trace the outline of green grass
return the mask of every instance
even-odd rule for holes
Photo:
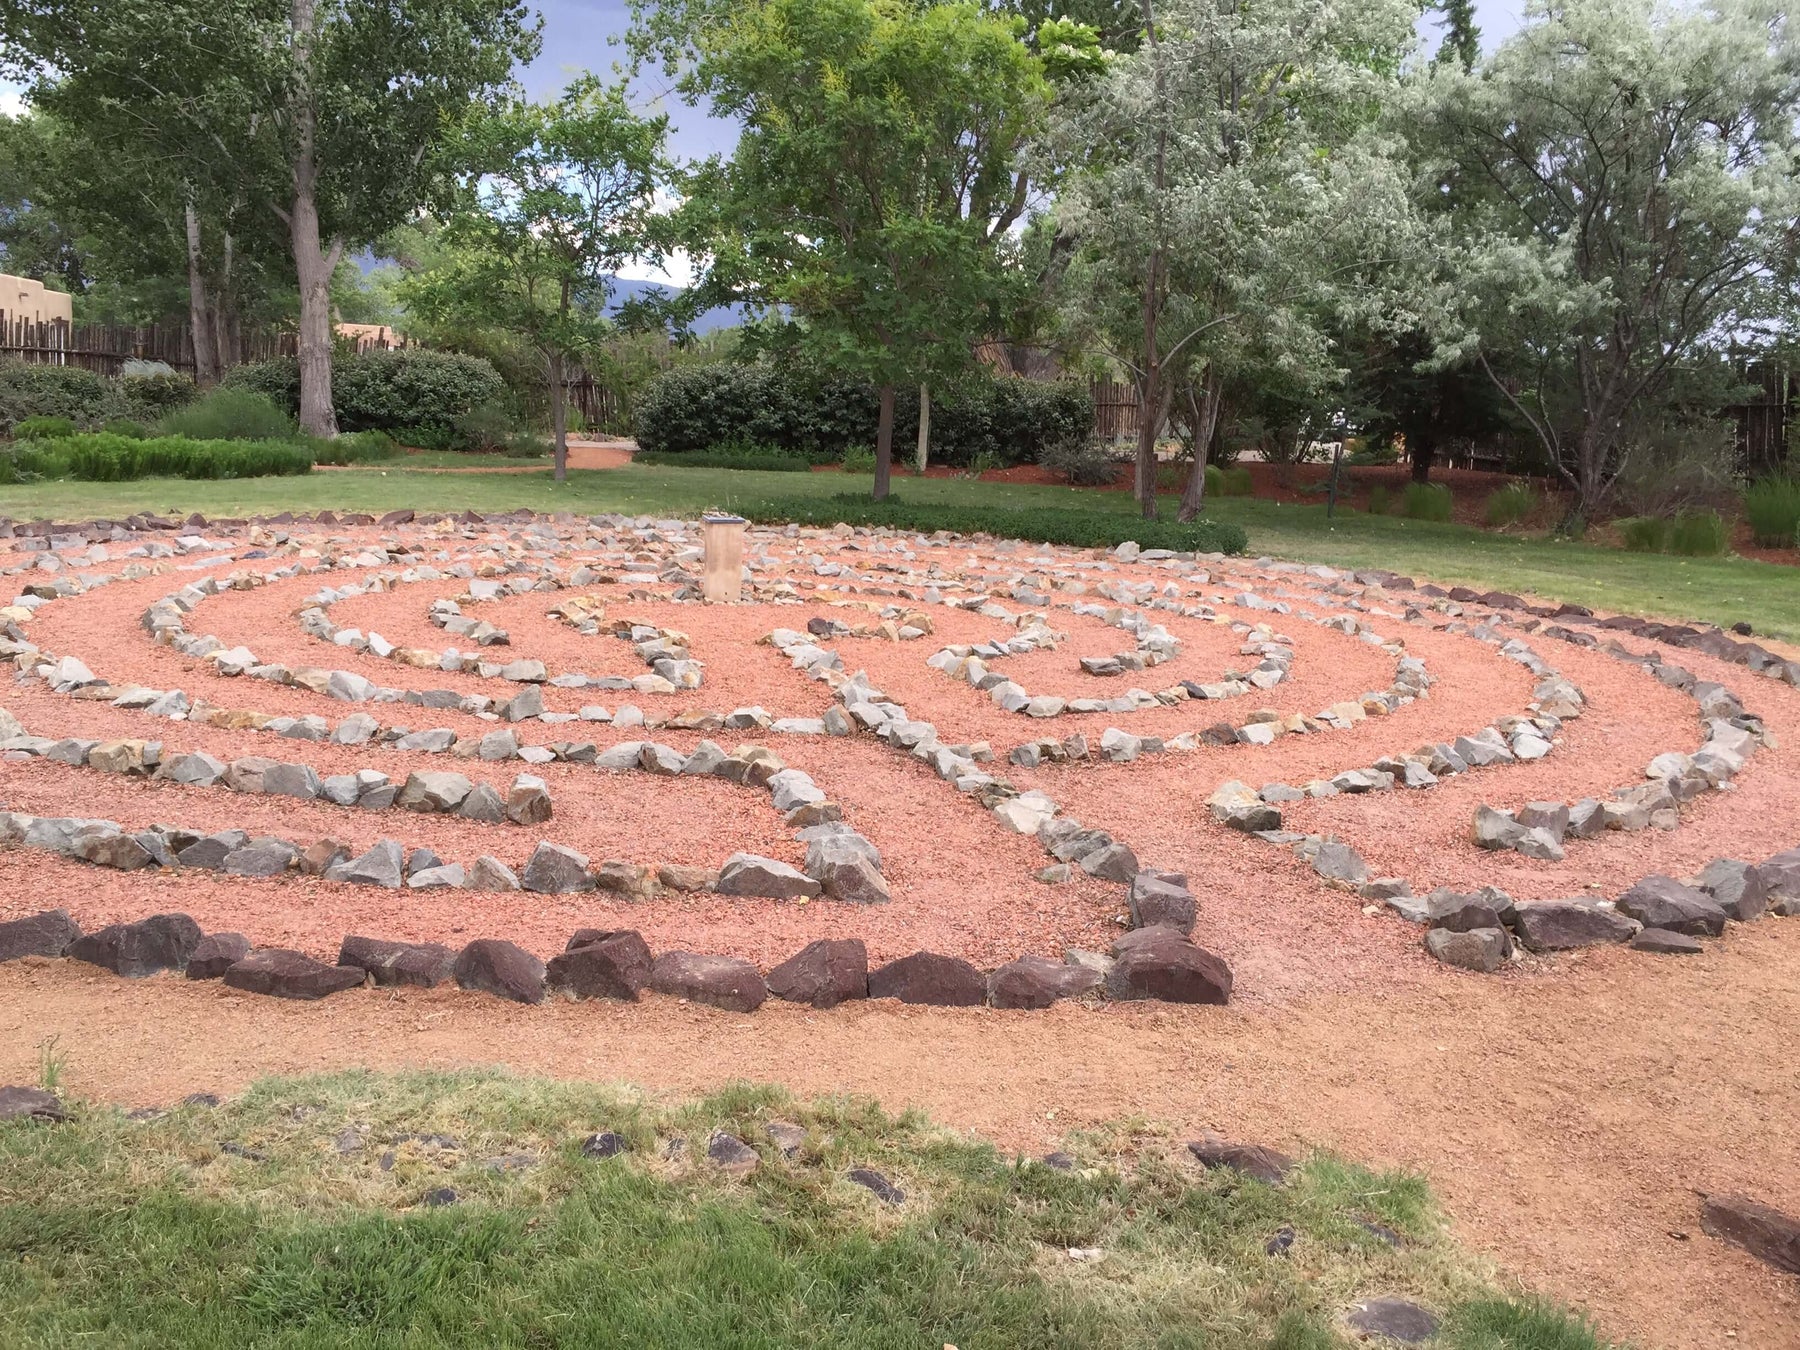
[[[1796,532],[1800,527],[1800,479],[1784,475],[1763,477],[1752,484],[1744,492],[1744,513],[1750,524],[1754,541],[1759,545],[1771,547],[1795,547],[1800,542]]]
[[[1516,524],[1528,517],[1538,507],[1539,495],[1530,483],[1512,482],[1490,494],[1484,504],[1484,520],[1490,527],[1503,527]]]
[[[1286,505],[1262,499],[1220,498],[1208,501],[1208,515],[1246,528],[1252,553],[1351,568],[1386,568],[1444,582],[1538,594],[1545,598],[1674,619],[1752,623],[1759,633],[1800,638],[1800,578],[1792,568],[1733,558],[1673,558],[1536,535],[1501,535],[1452,524],[1343,511],[1327,522],[1323,504]],[[384,467],[283,479],[188,483],[153,480],[124,484],[43,483],[0,488],[0,512],[18,518],[74,519],[174,510],[221,516],[321,509],[384,511],[398,508],[493,511],[515,509],[690,516],[706,508],[735,509],[753,501],[867,491],[869,478],[831,473],[805,475],[633,467],[607,472],[574,472],[560,486],[545,472],[500,475],[434,474]],[[896,489],[909,503],[1071,509],[1130,515],[1135,507],[1129,493],[899,476]],[[1172,518],[1177,500],[1165,496],[1161,512]],[[474,457],[444,456],[447,463],[469,464]]]
[[[1409,1295],[1443,1314],[1452,1350],[1595,1350],[1594,1334],[1560,1312],[1500,1296],[1488,1269],[1450,1242],[1424,1181],[1316,1156],[1281,1190],[1193,1166],[1172,1137],[1141,1125],[1098,1130],[1070,1142],[1078,1169],[1059,1172],[858,1101],[792,1102],[776,1089],[738,1086],[686,1105],[659,1105],[620,1088],[480,1074],[346,1075],[262,1082],[223,1108],[178,1107],[148,1122],[75,1102],[69,1125],[0,1124],[0,1322],[9,1346],[456,1346],[803,1347],[1121,1350],[1294,1350],[1345,1346],[1336,1319],[1359,1294]],[[723,1127],[754,1146],[762,1164],[744,1179],[725,1178],[703,1158],[709,1133]],[[883,1206],[844,1174],[872,1166],[907,1192],[902,1206]],[[602,1128],[625,1136],[630,1150],[608,1161],[582,1157],[579,1140]],[[809,1137],[792,1159],[774,1149],[764,1127],[776,1117],[803,1125]],[[1298,1235],[1288,1256],[1269,1256],[1264,1244],[1286,1224]],[[448,1185],[460,1201],[433,1209],[422,1197]],[[1405,1240],[1395,1249],[1364,1225],[1383,1224]],[[1071,1261],[1069,1247],[1100,1249],[1096,1261]],[[664,1147],[675,1136],[690,1143],[673,1161]],[[491,1160],[511,1157],[532,1165],[501,1171]],[[340,1150],[347,1130],[362,1146]]]

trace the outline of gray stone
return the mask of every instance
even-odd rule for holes
[[[550,894],[584,892],[594,889],[595,883],[588,871],[589,861],[586,856],[560,845],[542,840],[536,847],[521,876],[521,885],[525,891]]]
[[[24,918],[0,923],[0,962],[31,956],[62,957],[81,935],[81,930],[65,909],[54,909]]]
[[[1133,879],[1128,901],[1132,927],[1143,928],[1161,924],[1176,929],[1184,934],[1191,934],[1197,920],[1197,903],[1183,880],[1178,881],[1170,874],[1147,870],[1140,873]]]
[[[1439,1320],[1423,1307],[1400,1298],[1383,1297],[1363,1300],[1353,1306],[1346,1319],[1347,1326],[1364,1336],[1380,1336],[1404,1344],[1420,1344],[1435,1336],[1439,1327]]]
[[[1312,859],[1312,867],[1318,875],[1330,882],[1353,888],[1368,880],[1370,875],[1368,867],[1362,858],[1348,845],[1338,841],[1326,840],[1320,844]]]
[[[1661,928],[1697,936],[1717,936],[1722,933],[1727,919],[1724,909],[1706,893],[1660,873],[1640,880],[1616,901],[1617,908],[1629,917],[1637,920],[1647,928]]]
[[[676,952],[669,952],[655,959],[648,980],[649,986],[659,992],[735,1012],[753,1012],[766,1000],[768,990],[760,974],[750,962],[734,957]]]
[[[418,812],[448,812],[456,810],[474,789],[471,780],[461,774],[446,772],[410,773],[394,803],[398,808]]]
[[[716,889],[721,894],[738,896],[787,899],[820,895],[823,889],[820,882],[788,864],[758,855],[737,852],[729,857],[721,869]]]
[[[1631,939],[1629,945],[1633,950],[1658,954],[1689,955],[1702,953],[1705,949],[1698,938],[1686,934],[1659,928],[1645,928]]]
[[[468,887],[475,890],[497,892],[516,891],[521,889],[521,883],[516,873],[505,864],[489,855],[484,855],[476,860],[469,870]]]
[[[1552,952],[1627,941],[1640,930],[1638,922],[1614,910],[1591,901],[1570,899],[1524,903],[1517,906],[1513,918],[1513,925],[1525,947],[1532,952]]]
[[[1734,921],[1747,922],[1759,917],[1766,911],[1768,900],[1761,873],[1749,864],[1731,859],[1718,859],[1708,864],[1691,883],[1710,896]]]
[[[496,789],[485,783],[475,784],[463,799],[457,812],[460,817],[484,823],[499,824],[505,820],[504,809],[505,803]]]
[[[401,845],[393,840],[383,839],[364,854],[330,868],[325,875],[328,881],[375,885],[392,889],[400,888],[403,881],[405,858]]]
[[[1426,932],[1424,942],[1426,950],[1440,962],[1464,969],[1492,974],[1503,966],[1511,945],[1504,930],[1495,926],[1459,931],[1447,928],[1432,928]]]

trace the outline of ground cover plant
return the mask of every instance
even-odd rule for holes
[[[71,1100],[66,1124],[0,1124],[0,1239],[16,1273],[0,1294],[11,1342],[24,1348],[100,1334],[142,1344],[319,1344],[366,1338],[451,1345],[620,1343],[737,1346],[1207,1346],[1289,1350],[1345,1344],[1342,1317],[1369,1290],[1427,1301],[1444,1319],[1451,1350],[1587,1350],[1602,1343],[1577,1318],[1497,1293],[1489,1272],[1450,1242],[1424,1182],[1315,1155],[1282,1187],[1199,1167],[1167,1133],[1104,1128],[1070,1141],[1071,1171],[1016,1157],[857,1100],[794,1101],[777,1089],[739,1085],[688,1103],[663,1104],[622,1088],[477,1074],[350,1075],[263,1080],[222,1106],[178,1105],[141,1121],[108,1107]],[[755,1166],[727,1170],[707,1160],[708,1141],[722,1131],[748,1144]],[[885,1200],[850,1178],[857,1168],[892,1185]],[[799,1129],[791,1154],[769,1135],[771,1123]],[[1283,1232],[1292,1242],[1279,1256],[1265,1249]]]

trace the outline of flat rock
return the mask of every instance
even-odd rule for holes
[[[868,994],[868,964],[866,946],[861,939],[820,939],[813,942],[769,972],[766,981],[769,992],[780,999],[826,1009],[848,1000],[867,998]]]
[[[359,884],[370,884],[392,889],[400,888],[404,879],[405,854],[401,846],[397,841],[383,839],[363,855],[329,868],[325,874],[327,880]]]
[[[764,980],[753,964],[740,958],[670,951],[657,958],[651,968],[648,984],[658,992],[736,1012],[750,1012],[761,1006],[768,993]]]
[[[1346,1317],[1346,1325],[1363,1336],[1382,1336],[1402,1344],[1420,1344],[1435,1336],[1439,1326],[1439,1320],[1425,1308],[1400,1298],[1383,1297],[1357,1301]]]
[[[821,883],[793,866],[767,857],[745,853],[735,853],[728,858],[722,868],[715,888],[719,894],[747,897],[782,899],[817,896],[824,890]]]
[[[1702,1200],[1701,1219],[1703,1230],[1710,1235],[1738,1246],[1778,1269],[1793,1274],[1800,1274],[1800,1220],[1742,1195],[1707,1195]]]
[[[363,984],[365,971],[355,967],[327,965],[297,951],[276,948],[254,952],[229,967],[222,978],[227,986],[248,992],[298,1000],[315,1000]]]
[[[1629,889],[1615,902],[1619,911],[1643,924],[1647,928],[1659,928],[1697,936],[1719,936],[1723,931],[1727,917],[1722,907],[1707,894],[1665,875],[1657,874],[1645,878]]]
[[[589,862],[587,857],[567,847],[544,841],[539,843],[528,861],[519,880],[524,890],[538,893],[555,894],[583,892],[594,889],[595,883],[588,870]]]
[[[1060,999],[1079,996],[1097,990],[1103,982],[1100,972],[1082,966],[1060,963],[1039,955],[1028,954],[995,970],[989,978],[989,1003],[999,1009],[1045,1009]]]
[[[542,1003],[545,993],[546,970],[543,961],[509,941],[497,939],[478,939],[468,944],[456,958],[452,968],[453,977],[460,987],[490,993],[502,998],[526,1004]]]
[[[341,942],[337,963],[341,967],[353,967],[364,971],[376,986],[405,986],[434,988],[451,979],[457,953],[438,943],[414,943],[348,935]]]
[[[1228,1169],[1242,1173],[1271,1186],[1280,1186],[1298,1165],[1293,1158],[1267,1146],[1231,1142],[1209,1132],[1200,1139],[1188,1143],[1187,1147],[1191,1155],[1209,1169]]]
[[[1657,954],[1678,955],[1693,955],[1703,953],[1704,947],[1699,939],[1690,935],[1665,929],[1647,927],[1633,937],[1628,945],[1634,950]]]
[[[42,1123],[60,1123],[66,1119],[66,1112],[59,1099],[52,1093],[36,1088],[20,1085],[0,1086],[0,1122],[26,1120]]]
[[[978,1006],[985,1003],[988,991],[987,978],[971,964],[961,959],[930,952],[918,952],[891,962],[871,972],[869,978],[869,998],[894,998],[906,1003],[939,1006]]]
[[[760,1163],[760,1159],[753,1148],[737,1137],[727,1132],[720,1131],[712,1135],[708,1140],[707,1157],[720,1170],[736,1175],[742,1175],[754,1170]]]
[[[1554,900],[1522,903],[1514,910],[1513,925],[1526,949],[1538,953],[1578,949],[1588,946],[1628,941],[1642,927],[1639,923],[1611,908],[1580,900]]]

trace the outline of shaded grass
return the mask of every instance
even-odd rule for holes
[[[1793,568],[1735,558],[1680,558],[1626,552],[1573,540],[1496,534],[1454,524],[1344,511],[1327,521],[1323,505],[1289,505],[1252,497],[1209,500],[1208,515],[1246,528],[1252,553],[1351,568],[1385,568],[1445,582],[1534,593],[1546,598],[1664,618],[1729,623],[1747,619],[1761,633],[1800,638],[1800,591]],[[704,509],[740,510],[752,503],[868,490],[867,477],[670,469],[639,466],[604,472],[572,472],[564,485],[544,473],[495,475],[411,473],[386,466],[282,480],[87,485],[50,482],[0,489],[0,513],[22,519],[121,516],[137,511],[200,511],[213,516],[331,508],[380,512],[398,508],[493,511],[515,509],[691,516]],[[1129,515],[1135,509],[1130,494],[1076,488],[901,477],[898,490],[913,504],[1054,508]],[[1173,518],[1176,501],[1166,497],[1160,505],[1165,518]],[[446,463],[470,464],[470,456],[446,456]]]
[[[0,1125],[0,1319],[9,1345],[422,1346],[912,1347],[953,1343],[963,1350],[1342,1347],[1336,1319],[1358,1294],[1405,1293],[1442,1311],[1464,1350],[1575,1350],[1598,1342],[1560,1312],[1499,1297],[1485,1269],[1449,1242],[1424,1182],[1316,1156],[1281,1190],[1185,1162],[1174,1138],[1141,1126],[1091,1132],[1069,1145],[1081,1165],[1068,1173],[1017,1159],[859,1100],[796,1103],[774,1088],[739,1086],[671,1107],[618,1088],[481,1074],[348,1074],[262,1082],[223,1108],[180,1107],[146,1123],[78,1104],[68,1126]],[[727,1179],[703,1159],[706,1138],[724,1127],[758,1148],[762,1165],[743,1180]],[[889,1208],[844,1178],[850,1166],[874,1166],[908,1192],[904,1205]],[[808,1139],[790,1160],[768,1143],[765,1125],[776,1116],[805,1125]],[[579,1139],[602,1128],[624,1135],[630,1151],[605,1162],[581,1156]],[[1299,1235],[1287,1257],[1269,1256],[1264,1244],[1285,1223]],[[458,1204],[427,1208],[421,1197],[441,1185],[457,1189]],[[1405,1237],[1397,1249],[1365,1226],[1375,1222]],[[1068,1247],[1100,1248],[1100,1260],[1071,1261]],[[533,1165],[501,1171],[490,1159],[523,1156]],[[668,1140],[691,1141],[671,1159]]]

